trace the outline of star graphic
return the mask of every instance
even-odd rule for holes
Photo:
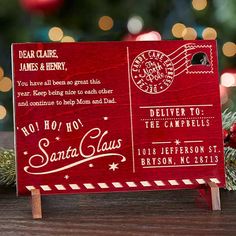
[[[60,139],[60,137],[56,137],[55,140],[59,141]]]
[[[29,153],[26,151],[24,151],[23,154],[26,155]]]
[[[69,179],[69,175],[65,175],[64,177],[65,179]]]
[[[181,141],[178,139],[177,139],[173,142],[177,145],[180,145]]]
[[[118,164],[119,163],[114,163],[114,162],[111,164],[108,165],[110,166],[109,169],[110,170],[116,171],[114,170],[119,169]]]
[[[103,117],[104,120],[108,120],[108,117]]]
[[[91,163],[90,162],[89,167],[93,168],[91,167],[93,167],[95,166]]]

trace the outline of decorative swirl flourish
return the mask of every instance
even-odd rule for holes
[[[59,172],[64,170],[69,169],[78,165],[80,165],[89,161],[100,158],[104,157],[115,156],[122,157],[121,162],[125,162],[126,161],[126,157],[120,154],[116,153],[105,153],[107,154],[102,154],[93,156],[82,160],[76,161],[78,162],[72,163],[70,164],[53,170],[42,172],[33,172],[29,170],[30,166],[28,166],[24,167],[24,171],[30,174],[35,175],[42,175],[54,173]]]

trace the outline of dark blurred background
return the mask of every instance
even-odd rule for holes
[[[159,40],[216,39],[218,43],[219,63],[219,68],[220,76],[219,80],[222,105],[222,110],[228,108],[236,112],[236,43],[236,0],[120,0],[0,0],[0,117],[0,130],[13,130],[12,96],[11,51],[11,43],[16,42],[52,42],[109,41],[132,40]]]

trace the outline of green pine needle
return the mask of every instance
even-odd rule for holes
[[[226,181],[226,188],[229,190],[236,190],[236,149],[229,147],[225,147],[224,149],[225,163]],[[229,111],[227,108],[223,113],[222,116],[222,123],[223,127],[225,130],[229,130],[232,125],[236,120],[236,112]]]
[[[224,151],[225,155],[225,162],[226,180],[226,188],[229,190],[236,190],[236,149],[234,149],[230,147],[225,147]]]
[[[12,150],[0,149],[0,185],[7,185],[7,186],[16,184],[15,183],[16,176],[15,169],[15,158],[14,151]]]
[[[231,126],[236,120],[236,112],[233,113],[232,111],[229,111],[229,109],[226,109],[222,114],[222,123],[223,127],[225,130],[229,130]]]

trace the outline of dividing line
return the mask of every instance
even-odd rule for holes
[[[192,167],[207,166],[215,166],[218,164],[193,164],[191,165],[173,165],[157,166],[144,166],[143,168],[149,169],[160,168],[169,168],[184,167]]]
[[[205,141],[201,140],[188,140],[184,141],[181,142],[185,143],[202,143]],[[171,142],[173,141],[158,141],[156,142],[152,142],[152,144],[168,144],[173,143]],[[173,142],[174,143],[176,144],[176,141],[178,140],[174,141]]]
[[[190,141],[191,140],[188,141],[184,141],[184,143],[202,143],[204,141],[202,140],[194,140]]]
[[[127,58],[128,72],[128,76],[129,88],[129,92],[130,108],[130,114],[131,130],[131,139],[132,149],[132,153],[133,169],[133,173],[135,173],[135,166],[134,149],[134,143],[133,126],[133,119],[132,108],[132,104],[131,87],[130,71],[129,54],[129,49],[127,46],[126,50],[127,48]]]
[[[152,142],[152,144],[170,144],[171,142],[172,141],[168,141],[164,142]]]
[[[209,107],[211,106],[212,108],[213,104],[198,104],[200,105],[195,104],[191,104],[189,105],[174,105],[170,106],[172,105],[166,106],[140,106],[140,108],[164,108],[179,107],[191,107],[195,106],[202,107]]]

